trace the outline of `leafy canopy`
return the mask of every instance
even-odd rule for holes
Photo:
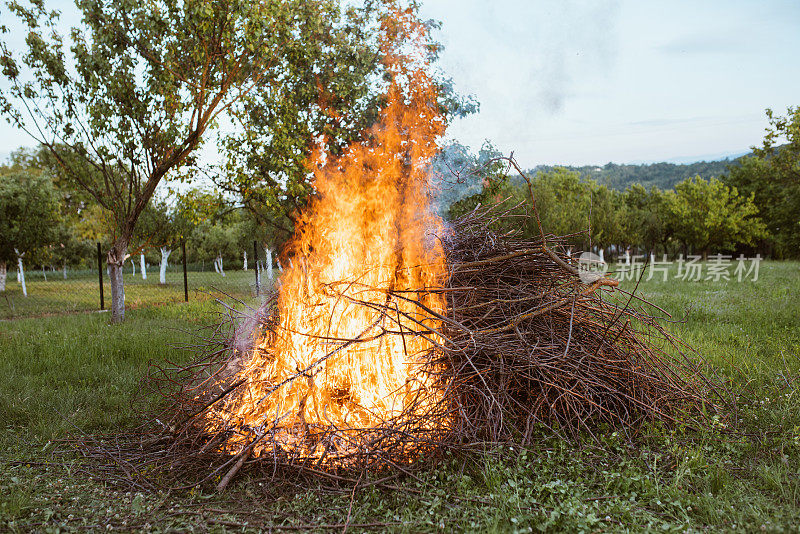
[[[22,170],[15,170],[0,174],[0,239],[0,262],[16,261],[17,253],[24,255],[40,252],[44,248],[57,242],[61,232],[61,220],[59,214],[59,202],[58,195],[49,177],[42,173],[33,173]]]

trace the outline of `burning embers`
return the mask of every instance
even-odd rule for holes
[[[208,414],[209,430],[231,431],[226,447],[233,452],[258,439],[254,453],[272,449],[275,443],[310,457],[333,456],[362,446],[362,432],[428,410],[441,396],[433,386],[433,376],[422,369],[435,345],[445,303],[440,294],[426,289],[441,287],[446,279],[445,257],[439,243],[432,238],[441,223],[428,209],[428,178],[426,167],[444,130],[433,82],[411,57],[388,53],[393,79],[379,123],[371,129],[365,143],[352,145],[340,159],[316,153],[313,167],[318,195],[300,221],[290,251],[292,263],[282,276],[273,326],[259,334],[254,351],[243,363],[237,375],[244,381],[236,393],[219,401]],[[401,21],[410,33],[415,29],[411,21]]]

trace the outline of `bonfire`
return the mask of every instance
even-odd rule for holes
[[[187,487],[213,480],[221,491],[244,466],[268,466],[274,474],[289,470],[342,477],[351,470],[403,470],[448,448],[465,448],[471,444],[507,442],[530,445],[542,431],[576,435],[608,425],[628,431],[647,421],[673,421],[709,402],[709,388],[696,358],[684,356],[685,348],[665,331],[647,307],[619,289],[616,280],[601,275],[583,276],[576,261],[565,254],[561,238],[541,232],[539,238],[526,240],[493,231],[496,221],[509,215],[503,205],[481,208],[447,225],[431,210],[429,164],[444,130],[434,82],[427,73],[423,55],[413,45],[421,27],[414,21],[400,14],[392,23],[408,36],[403,47],[384,46],[391,79],[379,123],[338,158],[318,151],[311,160],[317,194],[297,224],[297,231],[281,257],[286,268],[277,290],[260,308],[228,313],[231,320],[217,327],[202,359],[178,368],[155,367],[150,378],[168,402],[139,442],[117,447],[117,453],[142,473],[181,473]]]

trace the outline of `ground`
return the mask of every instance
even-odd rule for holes
[[[175,347],[192,339],[189,331],[207,322],[216,308],[212,300],[130,310],[125,325],[109,327],[106,314],[89,313],[0,322],[0,424],[5,425],[0,447],[0,531],[128,530],[233,531],[271,527],[275,531],[311,528],[356,532],[372,529],[406,532],[445,531],[685,531],[796,532],[800,521],[800,394],[797,390],[800,365],[800,262],[763,262],[757,281],[681,281],[672,270],[670,281],[643,280],[638,292],[674,315],[677,322],[669,326],[720,371],[738,397],[738,432],[730,433],[730,422],[712,419],[704,430],[656,427],[643,429],[632,441],[615,432],[602,432],[599,441],[563,442],[545,436],[530,451],[489,450],[473,459],[447,458],[417,474],[392,483],[397,487],[373,487],[352,493],[332,493],[313,488],[276,487],[272,481],[253,478],[236,483],[221,497],[201,489],[163,494],[120,492],[108,483],[92,478],[72,456],[52,456],[53,441],[78,431],[102,434],[137,423],[130,401],[149,360],[185,360],[189,355]]]

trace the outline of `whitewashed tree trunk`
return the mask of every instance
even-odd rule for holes
[[[599,250],[599,257],[601,262],[605,262],[604,257],[604,250],[605,249],[601,248]]]
[[[625,265],[628,266],[630,265],[630,253],[628,249],[626,249],[625,252]]]
[[[266,263],[267,277],[270,282],[272,282],[274,278],[273,270],[273,266],[272,253],[270,249],[266,247]]]
[[[281,264],[279,259],[277,258],[276,257],[276,262],[279,272],[283,273],[283,268]]]
[[[45,266],[43,264],[42,266],[42,270],[44,281],[47,281]]]
[[[246,271],[248,270],[247,253],[246,249],[244,252],[243,250],[243,270]]]
[[[221,255],[222,254],[218,255],[216,260],[218,267],[218,271],[221,276],[225,277],[225,274],[223,264],[223,259]]]
[[[159,279],[161,285],[166,284],[166,271],[168,264],[168,258],[172,251],[165,247],[161,247],[160,250],[161,254],[160,273],[160,277]]]
[[[256,279],[255,286],[256,294],[259,295],[261,288],[261,274],[262,270],[261,261],[257,259],[255,268],[256,274]]]
[[[131,260],[132,268],[132,276],[135,276],[136,271],[136,267],[135,262],[132,258]]]
[[[0,261],[0,292],[5,291],[7,278],[7,265],[6,261]]]
[[[218,273],[220,272],[219,267],[218,258],[215,257],[213,264],[215,272]]]
[[[146,267],[147,267],[144,253],[140,254],[140,268],[142,279],[145,280],[147,279],[147,272]]]
[[[111,287],[112,299],[112,322],[121,322],[124,318],[125,309],[124,304],[125,299],[123,275],[123,264],[109,264],[108,268]]]
[[[66,280],[67,278],[67,263],[65,259],[63,262],[63,279]]]
[[[15,247],[15,252],[17,256],[17,261],[18,273],[17,278],[19,283],[21,284],[23,295],[27,298],[27,290],[24,272],[23,258],[24,254],[20,254]]]

